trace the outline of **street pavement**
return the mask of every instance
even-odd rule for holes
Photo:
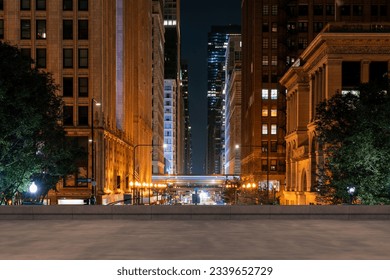
[[[302,260],[349,259],[353,260],[390,259],[390,221],[308,220],[230,220],[226,221],[216,220],[199,221],[195,220],[182,221],[172,220],[163,221],[109,220],[96,220],[92,221],[70,220],[13,221],[5,220],[0,222],[0,260],[53,260],[150,260],[179,259],[242,260],[257,259],[280,260],[291,259]]]

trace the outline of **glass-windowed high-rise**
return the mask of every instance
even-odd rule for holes
[[[223,173],[222,161],[223,155],[223,140],[224,136],[223,129],[223,113],[224,91],[223,93],[225,78],[225,58],[229,35],[234,34],[240,34],[241,30],[240,26],[234,25],[230,25],[226,26],[212,26],[211,30],[208,34],[208,44],[207,49],[208,53],[207,74],[207,97],[208,109],[207,130],[208,136],[206,172],[208,174],[219,174]]]

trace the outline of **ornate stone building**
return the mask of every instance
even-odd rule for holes
[[[143,0],[49,0],[2,0],[0,8],[0,38],[20,48],[24,54],[29,55],[36,61],[35,66],[52,73],[56,83],[61,87],[59,93],[64,99],[64,119],[63,124],[69,137],[73,138],[87,153],[84,159],[77,163],[79,172],[70,175],[59,183],[57,190],[49,193],[50,204],[69,202],[73,204],[96,195],[98,203],[107,203],[122,199],[124,194],[131,194],[130,182],[150,183],[152,171],[151,147],[139,145],[152,145],[152,89],[152,48],[151,44],[152,30],[152,2]]]
[[[295,63],[280,80],[281,84],[287,88],[287,121],[286,144],[287,149],[286,156],[286,189],[281,192],[281,203],[289,205],[294,204],[302,205],[309,204],[315,204],[315,193],[313,187],[315,186],[319,167],[323,161],[323,150],[316,140],[316,132],[314,122],[316,106],[322,101],[330,98],[337,92],[353,91],[361,83],[365,83],[388,75],[390,63],[390,23],[357,23],[353,24],[341,23],[333,23],[328,25],[313,41],[300,56]]]

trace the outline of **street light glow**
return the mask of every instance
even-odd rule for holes
[[[32,183],[29,188],[29,192],[34,194],[35,193],[37,192],[38,188],[36,184],[34,183],[36,182],[32,182]]]

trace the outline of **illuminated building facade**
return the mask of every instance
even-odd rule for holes
[[[153,100],[152,104],[153,108],[153,152],[152,156],[153,166],[153,174],[164,174],[164,152],[163,148],[164,138],[164,46],[164,32],[163,15],[164,7],[163,0],[152,0],[153,10],[152,18],[153,26],[153,35],[152,39],[153,53],[153,65],[152,69],[153,73],[152,83],[153,81],[152,90]]]
[[[323,151],[316,139],[316,133],[314,121],[316,106],[321,102],[332,97],[337,92],[341,93],[356,90],[359,84],[381,79],[388,78],[390,66],[390,23],[355,23],[351,24],[341,23],[330,23],[313,41],[301,55],[300,57],[281,79],[281,84],[287,88],[287,126],[286,143],[287,147],[286,160],[287,164],[286,181],[286,189],[281,192],[281,203],[288,205],[295,204],[301,205],[310,204],[315,204],[315,188],[317,180],[318,169],[323,164],[324,156]]]
[[[181,92],[181,77],[180,73],[181,59],[180,10],[180,0],[164,0],[164,18],[165,36],[164,55],[165,57],[164,72],[165,83],[170,84],[172,88],[176,90],[174,94],[176,100],[174,101],[175,107],[174,109],[175,113],[175,127],[173,128],[175,131],[175,142],[172,143],[174,152],[173,164],[174,168],[170,172],[181,174],[184,172],[184,109],[183,98]],[[164,143],[166,143],[165,136],[164,137]],[[165,152],[165,158],[167,155]]]
[[[50,191],[49,196],[51,205],[66,201],[81,200],[96,196],[98,202],[103,204],[122,199],[124,194],[131,194],[130,182],[150,183],[152,174],[151,147],[136,146],[142,144],[152,144],[152,88],[152,47],[151,43],[152,31],[152,8],[151,1],[137,0],[128,1],[124,0],[1,0],[0,5],[0,38],[20,48],[24,54],[29,55],[35,60],[35,66],[52,73],[55,81],[60,87],[59,93],[64,99],[64,115],[63,124],[69,137],[73,137],[87,153],[86,157],[78,163],[78,173],[67,176],[59,183],[56,191]]]
[[[225,114],[224,112],[225,120],[225,167],[224,174],[234,174],[238,175],[241,173],[240,162],[240,158],[241,150],[240,146],[241,140],[241,35],[231,35],[229,38],[226,54],[225,94]]]
[[[241,29],[240,26],[233,25],[229,26],[212,26],[211,30],[208,34],[208,44],[207,49],[208,53],[207,84],[207,102],[208,106],[207,127],[208,138],[206,168],[206,174],[221,174],[223,171],[223,163],[224,151],[223,109],[224,97],[225,67],[225,58],[229,35],[236,34],[240,34]]]
[[[189,91],[188,84],[189,82],[188,65],[186,61],[182,60],[181,67],[181,83],[182,81],[181,90],[183,99],[184,111],[184,174],[188,175],[192,174],[192,135],[190,119],[189,108]]]
[[[289,187],[286,178],[286,99],[285,90],[278,81],[294,63],[315,37],[325,27],[328,22],[373,22],[388,21],[390,14],[388,1],[380,0],[365,1],[361,0],[346,0],[342,1],[328,0],[312,0],[308,1],[298,0],[293,1],[271,0],[242,0],[242,7],[242,112],[241,171],[242,179],[246,182],[254,182],[260,187],[270,191],[281,191]]]

